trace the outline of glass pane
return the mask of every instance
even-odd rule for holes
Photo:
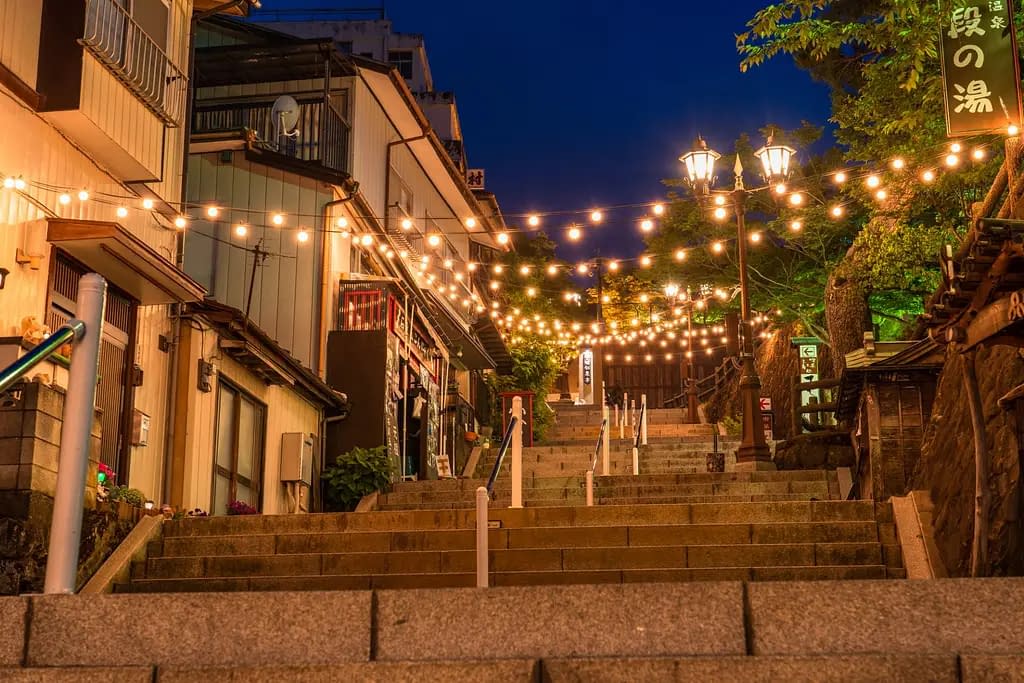
[[[250,480],[254,478],[253,474],[255,465],[258,460],[257,417],[256,410],[253,404],[243,398],[240,405],[238,447],[238,474]]]
[[[237,491],[236,500],[246,502],[254,507],[258,507],[255,498],[253,490],[239,482],[236,487]]]
[[[216,463],[227,470],[233,470],[233,457],[235,438],[234,429],[235,411],[234,392],[224,386],[220,386],[218,390],[218,415],[216,449]]]
[[[217,474],[214,478],[214,493],[210,513],[214,515],[223,515],[227,513],[227,505],[229,501],[230,483],[227,478]]]

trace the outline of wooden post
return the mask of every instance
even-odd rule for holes
[[[989,527],[989,510],[991,499],[988,480],[989,476],[989,466],[985,427],[984,410],[978,386],[976,370],[976,349],[961,354],[963,365],[963,374],[970,412],[974,439],[975,463],[975,494],[974,527],[971,558],[971,577],[978,577],[987,574],[988,568],[987,558]]]

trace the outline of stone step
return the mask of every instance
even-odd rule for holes
[[[784,543],[880,543],[891,546],[896,543],[893,525],[880,525],[872,521],[849,522],[724,524],[670,524],[599,526],[501,528],[489,530],[489,546],[494,549],[613,547],[676,545],[779,544]],[[321,553],[456,550],[472,550],[475,546],[475,531],[471,529],[448,530],[374,531],[262,534],[186,537],[169,537],[150,545],[148,558],[203,557],[245,555],[279,555]]]
[[[490,571],[489,580],[491,587],[511,587],[611,584],[675,583],[738,581],[818,581],[863,580],[895,578],[886,567],[879,565],[858,565],[826,566],[813,566],[609,569],[552,571]],[[161,578],[133,579],[130,584],[120,584],[115,591],[119,593],[326,591],[467,588],[475,586],[475,572],[451,572],[444,573],[338,574],[310,576],[266,576],[203,578]]]
[[[821,501],[827,499],[813,494],[783,494],[756,495],[702,496],[628,496],[605,498],[595,497],[595,506],[644,506],[698,504]],[[475,509],[475,503],[461,500],[456,501],[421,503],[414,502],[382,503],[378,508],[383,511],[448,510],[468,510]],[[578,496],[568,496],[557,501],[566,506],[585,507],[585,500],[582,494]],[[534,501],[524,497],[524,506],[535,507],[556,502],[552,499],[538,499]],[[511,503],[510,499],[498,499],[491,502],[491,510],[509,507]]]
[[[72,668],[142,667],[148,680],[159,680],[171,669],[222,667],[219,676],[243,680],[287,680],[296,674],[251,676],[252,667],[304,667],[298,680],[360,680],[358,675],[331,678],[316,667],[389,662],[415,663],[411,679],[385,677],[380,680],[430,680],[428,661],[437,662],[542,659],[548,667],[567,657],[574,660],[563,673],[529,670],[533,680],[693,680],[1014,680],[1024,665],[1024,578],[993,578],[920,581],[831,581],[695,582],[409,590],[178,594],[54,595],[0,598],[0,663],[17,671],[13,680],[48,680],[33,676],[39,668],[61,668],[51,680],[134,680],[132,671],[118,670],[106,678]],[[97,633],[132,634],[111,647],[97,647]],[[176,681],[209,680],[203,675],[183,674]]]

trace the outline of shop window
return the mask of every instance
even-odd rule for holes
[[[264,457],[265,429],[265,407],[254,399],[230,383],[221,379],[218,386],[213,497],[211,508],[214,514],[226,514],[229,503],[238,499],[260,510],[261,492],[261,474]]]

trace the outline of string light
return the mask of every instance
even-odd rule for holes
[[[972,152],[972,158],[976,160],[981,160],[985,158],[986,154],[984,149],[980,147],[976,147]]]
[[[572,226],[567,232],[568,238],[572,241],[578,241],[582,236],[582,231],[578,227]]]
[[[347,228],[349,223],[346,217],[342,216],[337,219],[336,224],[337,227],[343,229]]]
[[[403,218],[401,222],[401,228],[406,231],[412,230],[413,226],[413,221],[409,218]]]
[[[83,202],[88,200],[90,196],[89,192],[85,189],[81,189],[77,194],[78,199]]]
[[[510,240],[510,235],[506,232],[499,232],[496,237],[497,242],[501,245],[507,245]]]
[[[374,240],[373,239],[372,235],[368,234],[364,234],[360,240],[361,244],[366,247],[372,246]]]
[[[934,171],[930,169],[924,171],[921,175],[922,181],[926,183],[930,183],[934,181],[936,177],[936,175]]]
[[[145,210],[152,210],[154,207],[154,201],[150,198],[144,198],[142,201],[142,205]]]
[[[296,235],[297,242],[304,243],[309,240],[309,232],[305,229],[300,229]],[[390,254],[389,258],[393,256],[393,252],[388,248],[387,253]]]
[[[680,261],[684,261],[687,255],[685,249],[680,248],[674,252],[674,256],[675,260]]]
[[[577,267],[577,272],[580,274],[586,274],[589,272],[589,268],[588,264],[584,263],[580,263]]]
[[[833,175],[833,179],[834,183],[838,184],[842,184],[846,182],[848,178],[846,172],[840,171]]]
[[[619,270],[620,265],[618,261],[614,260],[608,263],[608,267],[610,271],[615,272]]]
[[[528,276],[530,273],[530,268],[528,265],[524,265],[520,267],[520,271],[519,271],[522,276]]]
[[[881,180],[879,176],[873,174],[866,177],[865,183],[868,188],[874,189],[879,187],[881,183]]]
[[[123,206],[119,206],[116,210],[116,214],[119,218],[123,218],[127,217],[129,212],[127,208]]]
[[[790,230],[795,232],[799,232],[802,228],[802,222],[799,220],[792,220],[789,225]]]
[[[962,151],[962,145],[958,142],[951,143],[949,148],[952,153],[957,154]]]
[[[841,218],[844,214],[844,208],[840,205],[834,205],[830,210],[830,214],[835,218]]]
[[[594,223],[600,223],[603,219],[603,213],[599,210],[593,210],[590,215],[590,220]]]
[[[431,233],[427,238],[427,242],[429,246],[435,248],[440,246],[442,240],[440,235],[435,233]]]
[[[650,267],[652,263],[652,259],[649,255],[645,255],[640,258],[640,265],[645,268]]]
[[[640,223],[641,230],[645,232],[649,232],[653,230],[654,224],[652,220],[648,219],[643,219]]]
[[[789,201],[791,205],[795,206],[799,206],[803,204],[804,200],[803,194],[797,192],[789,195]]]
[[[714,253],[718,254],[722,253],[724,249],[724,244],[720,241],[716,241],[712,243],[711,248]]]
[[[501,275],[504,271],[504,267],[500,264],[495,264],[493,267],[493,273],[497,275]]]
[[[272,215],[271,220],[274,225],[279,227],[283,225],[285,221],[284,215],[280,213],[276,213]]]
[[[218,217],[220,212],[219,208],[215,206],[209,206],[206,210],[206,214],[208,218],[214,219]]]
[[[176,228],[180,229],[184,229],[187,225],[188,221],[184,216],[177,216],[174,220],[174,224]]]
[[[726,202],[726,197],[722,194],[716,194],[713,201],[716,206],[724,206]]]
[[[959,157],[954,153],[950,153],[945,158],[945,165],[952,168],[959,164]]]
[[[552,276],[557,275],[558,271],[558,267],[552,264],[547,267],[547,273]]]
[[[906,164],[904,159],[900,157],[897,157],[892,160],[890,164],[893,169],[899,171],[904,169]]]
[[[477,227],[477,220],[473,217],[468,217],[465,221],[465,226],[469,229],[473,229]]]
[[[61,193],[58,198],[58,202],[63,205],[67,205],[71,203],[71,198],[70,194],[66,193]]]
[[[241,237],[245,237],[248,233],[248,227],[244,224],[237,224],[234,231],[236,236]]]
[[[529,226],[534,227],[538,227],[540,224],[540,217],[534,214],[529,216],[527,221]]]
[[[727,210],[723,207],[718,207],[714,209],[713,214],[716,219],[720,220],[724,220],[727,215]]]
[[[886,189],[878,189],[875,193],[875,198],[879,201],[883,201],[887,199],[888,195]]]
[[[664,214],[665,209],[664,204],[658,203],[653,205],[652,210],[656,216],[660,216]],[[1011,134],[1016,134],[1015,132]]]
[[[1019,135],[1019,129],[1017,125],[1010,123],[1007,128],[1007,135],[1013,137]]]
[[[762,236],[760,232],[755,231],[750,233],[750,241],[755,244],[761,242]]]

